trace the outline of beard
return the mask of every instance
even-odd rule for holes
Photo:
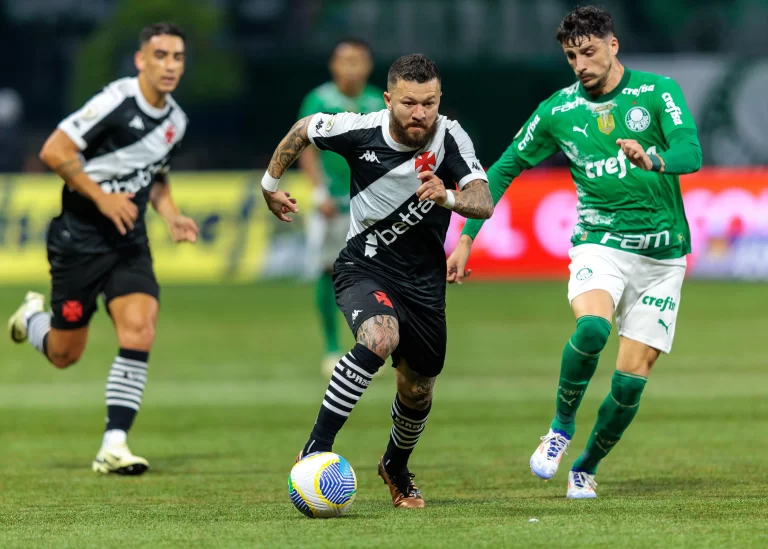
[[[392,114],[390,118],[390,130],[396,142],[411,148],[420,149],[424,147],[433,138],[436,133],[437,127],[436,121],[430,126],[412,123],[404,125]],[[419,137],[410,135],[407,129],[417,127],[423,129],[424,133]]]

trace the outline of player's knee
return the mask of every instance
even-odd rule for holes
[[[418,410],[424,410],[428,408],[432,401],[433,394],[434,378],[421,378],[415,381],[399,380],[397,388],[399,397],[404,404],[410,408]]]
[[[154,322],[149,318],[145,319],[138,317],[130,317],[121,322],[118,328],[118,337],[119,343],[122,348],[141,350],[149,350],[154,342],[155,336],[155,329]]]
[[[365,346],[381,358],[385,359],[389,357],[399,345],[399,324],[396,317],[388,315],[377,315],[364,321],[357,332],[357,342]]]
[[[82,349],[66,349],[59,351],[49,351],[49,359],[54,366],[59,369],[63,369],[73,365],[78,362],[82,354]]]
[[[602,352],[607,343],[611,330],[611,325],[609,321],[601,317],[593,316],[582,316],[577,321],[576,333],[571,337],[571,344],[580,352],[590,355],[596,355]]]

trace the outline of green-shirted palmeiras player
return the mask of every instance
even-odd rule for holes
[[[575,415],[610,334],[614,316],[620,339],[617,363],[610,392],[602,404],[584,452],[575,461],[568,478],[568,498],[594,498],[597,466],[617,443],[636,415],[649,373],[660,354],[671,351],[690,241],[678,176],[699,170],[702,160],[696,127],[679,86],[671,79],[655,74],[630,71],[617,60],[618,46],[611,14],[591,6],[574,9],[562,22],[556,35],[579,81],[542,102],[502,156],[488,171],[489,185],[496,204],[513,179],[561,149],[567,157],[578,196],[578,222],[573,233],[568,298],[576,320],[576,329],[563,350],[554,421],[530,460],[531,472],[543,479],[552,478],[575,432]],[[461,282],[468,273],[466,266],[473,240],[484,222],[471,220],[466,223],[460,242],[448,260],[448,282]]]

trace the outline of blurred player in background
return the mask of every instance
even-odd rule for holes
[[[386,109],[370,114],[318,114],[300,119],[277,147],[261,185],[270,210],[282,221],[292,221],[286,214],[297,211],[296,201],[278,189],[279,179],[309,144],[341,154],[352,170],[349,238],[333,267],[336,299],[358,343],[337,362],[312,431],[299,457],[332,449],[335,438],[378,370],[391,355],[396,374],[396,392],[391,413],[393,423],[387,448],[379,463],[378,472],[389,489],[395,508],[424,508],[424,500],[408,468],[408,460],[425,427],[431,407],[434,382],[444,366],[447,338],[445,310],[445,239],[452,211],[466,217],[489,218],[493,210],[485,173],[476,157],[471,139],[457,122],[438,114],[442,85],[436,65],[422,54],[401,57],[389,68]]]
[[[648,375],[660,354],[671,352],[691,236],[680,191],[679,175],[695,172],[701,167],[702,155],[694,122],[679,86],[671,79],[654,74],[630,71],[616,59],[619,49],[610,12],[590,6],[574,9],[562,22],[556,35],[579,81],[542,102],[501,157],[487,172],[495,204],[513,179],[561,149],[567,157],[578,195],[578,220],[572,239],[568,296],[576,321],[576,329],[563,350],[555,413],[550,429],[529,461],[534,474],[545,480],[553,477],[575,432],[575,415],[610,334],[614,315],[620,337],[618,358],[610,393],[602,404],[584,452],[576,460],[569,475],[568,498],[594,498],[597,465],[617,443],[636,415]],[[462,282],[472,243],[483,223],[469,220],[448,263],[448,282]]]
[[[299,159],[299,166],[312,183],[314,210],[307,223],[308,267],[311,273],[318,276],[316,290],[316,300],[325,342],[325,356],[322,362],[322,371],[327,377],[331,376],[336,365],[341,356],[338,330],[337,311],[332,279],[333,265],[340,251],[344,248],[349,227],[350,185],[350,170],[345,159],[334,152],[309,146]],[[349,38],[338,41],[332,52],[329,64],[332,80],[312,90],[304,99],[300,109],[299,119],[318,113],[339,113],[343,112],[368,113],[379,111],[385,107],[382,90],[367,83],[373,67],[371,51],[368,43],[356,38]]]
[[[158,23],[141,30],[139,50],[134,56],[139,77],[118,79],[59,124],[42,149],[40,158],[64,180],[61,214],[52,220],[46,239],[52,280],[50,313],[45,311],[45,296],[30,291],[8,323],[12,340],[19,343],[27,340],[57,368],[65,368],[77,362],[85,349],[90,321],[101,295],[114,325],[120,349],[109,373],[106,389],[107,419],[102,445],[91,467],[95,472],[140,475],[150,467],[145,459],[132,454],[127,445],[127,434],[140,407],[147,377],[149,353],[153,343],[159,307],[159,287],[154,273],[144,217],[149,202],[165,221],[175,242],[196,242],[199,230],[193,220],[183,216],[173,201],[168,176],[170,162],[184,135],[188,119],[169,94],[177,87],[185,69],[185,41],[182,29],[172,24]]]

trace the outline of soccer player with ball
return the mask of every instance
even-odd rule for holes
[[[599,464],[621,438],[638,411],[641,396],[651,370],[661,353],[671,352],[691,239],[680,190],[679,176],[697,171],[703,162],[695,124],[679,87],[673,80],[656,74],[631,71],[617,60],[619,46],[610,12],[590,6],[574,9],[560,24],[557,37],[579,81],[542,102],[498,161],[487,172],[494,203],[498,202],[513,179],[561,149],[567,157],[578,196],[578,222],[573,233],[568,298],[576,320],[576,329],[563,350],[554,419],[530,460],[531,472],[543,479],[553,478],[576,430],[575,416],[611,332],[614,316],[620,338],[618,357],[610,392],[601,406],[584,452],[577,458],[569,474],[567,494],[568,498],[596,498],[594,478]],[[482,225],[482,221],[468,221],[458,244],[448,260],[448,282],[463,282],[472,244]]]
[[[484,170],[477,159],[470,138],[458,123],[438,114],[442,83],[435,64],[423,55],[407,55],[396,60],[389,70],[386,109],[370,114],[341,113],[312,115],[299,120],[277,147],[261,185],[269,208],[281,221],[291,221],[286,214],[299,211],[295,200],[277,188],[282,174],[310,144],[343,155],[351,171],[350,223],[346,246],[334,264],[333,276],[336,299],[358,343],[337,362],[313,429],[299,457],[332,450],[334,439],[384,361],[392,355],[397,390],[391,412],[393,423],[387,448],[377,469],[389,489],[395,508],[424,508],[424,500],[408,467],[408,460],[425,427],[431,407],[434,382],[443,368],[447,339],[445,309],[445,239],[452,211],[466,217],[484,219],[491,216],[493,207]]]

